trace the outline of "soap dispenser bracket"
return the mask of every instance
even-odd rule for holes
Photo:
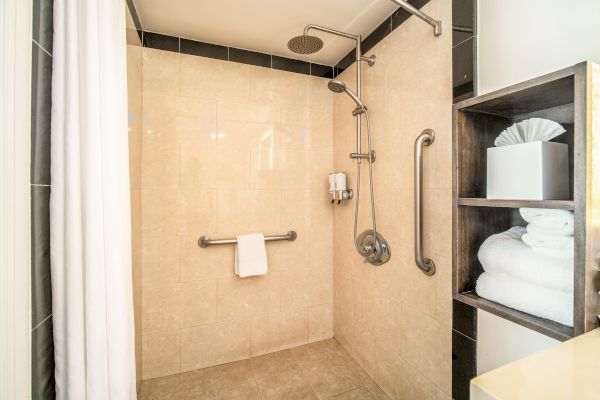
[[[353,191],[352,189],[349,189],[340,191],[338,192],[341,194],[341,198],[338,199],[338,204],[339,204],[341,200],[351,200],[353,197]]]

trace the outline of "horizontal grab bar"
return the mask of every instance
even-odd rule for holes
[[[236,238],[226,239],[211,239],[206,235],[199,237],[198,244],[200,247],[205,248],[211,245],[236,244],[237,240]],[[284,235],[270,236],[265,236],[264,241],[281,241],[285,240],[294,241],[297,237],[297,233],[293,230]]]

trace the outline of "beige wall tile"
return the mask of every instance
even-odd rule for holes
[[[174,374],[180,372],[180,330],[168,330],[170,331],[154,332],[152,333],[144,332],[142,336],[142,379],[149,379]]]
[[[435,400],[436,392],[436,388],[420,374],[403,360],[393,349],[386,348],[382,348],[377,351],[378,363],[375,378],[381,388],[393,399],[402,399]]]
[[[333,319],[333,304],[326,304],[315,306],[309,308],[309,342],[314,342],[327,339],[332,338],[334,334]]]
[[[216,320],[216,280],[205,280],[181,283],[145,285],[142,291],[142,325],[145,332],[159,331],[192,326]]]
[[[163,331],[178,328],[180,327],[181,316],[179,308],[181,293],[181,285],[177,283],[173,284],[160,284],[144,286],[142,290],[142,322],[143,332]]]
[[[373,146],[378,155],[373,170],[379,231],[390,242],[392,257],[387,264],[377,268],[364,264],[356,254],[352,239],[353,207],[336,207],[334,211],[334,285],[335,292],[334,315],[336,337],[369,373],[374,372],[375,381],[394,399],[435,399],[439,391],[450,393],[451,313],[451,87],[451,36],[434,38],[429,27],[417,19],[409,19],[371,50],[378,57],[375,67],[363,69],[363,98],[369,109],[372,124]],[[414,264],[413,177],[414,141],[425,127],[436,130],[436,141],[424,150],[424,253],[439,265],[438,271],[433,277],[425,276]],[[348,153],[355,150],[355,120],[349,115],[354,105],[346,96],[334,96],[334,169],[348,171],[354,179],[356,167],[348,158]],[[447,1],[433,0],[422,9],[446,22],[451,20],[451,11]],[[361,192],[360,232],[369,226],[368,190]],[[352,83],[355,71],[352,65],[338,79]],[[363,189],[368,185],[367,163],[362,166]],[[366,130],[363,125],[363,149],[366,150]],[[348,180],[352,188],[356,189],[353,178]]]
[[[144,93],[174,94],[179,94],[180,90],[180,55],[177,53],[164,51],[148,48],[143,48],[143,75]]]
[[[280,224],[281,194],[280,190],[250,190],[240,189],[238,190],[218,190],[217,195],[217,231],[229,235],[257,232],[263,232],[268,235],[278,232]]]
[[[143,131],[144,137],[172,141],[176,140],[183,141],[189,140],[202,141],[207,144],[216,144],[217,119],[216,101],[196,98],[151,93],[144,93]]]
[[[127,74],[128,108],[129,164],[130,184],[132,252],[132,279],[135,333],[136,380],[137,388],[141,383],[142,367],[141,363],[142,343],[141,310],[141,290],[142,272],[141,249],[141,198],[142,140],[142,122],[143,68],[142,47],[127,45]]]
[[[197,234],[199,236],[206,232],[211,232],[215,230],[216,224],[216,216],[214,212],[216,197],[215,191],[207,190],[203,188],[182,188],[178,194],[179,205],[177,226],[178,225],[178,233],[185,235]]]
[[[178,218],[178,191],[171,189],[142,189],[142,233],[144,237],[149,236],[172,236],[178,234],[179,228],[177,224]]]
[[[177,142],[170,140],[163,140],[149,137],[144,140],[143,145],[142,174],[142,187],[147,188],[178,188],[179,161],[179,148]]]
[[[216,291],[217,281],[213,279],[200,281],[186,282],[182,283],[181,294],[181,302],[179,306],[181,311],[181,318],[180,327],[189,327],[205,323],[216,321],[216,299],[217,301]]]
[[[219,120],[218,126],[217,141],[219,145],[237,146],[246,148],[248,147],[273,148],[277,146],[279,140],[276,129],[277,125],[271,123],[240,121]]]
[[[186,371],[248,358],[250,355],[250,322],[247,320],[232,320],[210,324],[205,324],[190,328],[185,328],[181,330],[181,346],[182,350],[181,367],[182,371]]]
[[[181,237],[181,281],[191,281],[212,278],[218,278],[233,277],[234,271],[234,256],[235,246],[211,246],[207,248],[202,248],[198,246],[198,235],[194,236],[185,236]]]
[[[280,307],[280,276],[276,274],[269,274],[265,276],[242,278],[235,276],[219,279],[217,289],[217,320],[248,318],[258,315],[279,311]]]
[[[218,115],[219,125],[223,122],[237,122],[256,123],[277,124],[280,120],[280,109],[268,103],[260,104],[252,104],[241,102],[235,102],[224,100],[218,102]]]
[[[191,188],[212,188],[215,186],[217,166],[215,164],[215,159],[214,154],[217,149],[217,145],[208,145],[202,141],[194,140],[187,140],[178,144],[179,150],[178,156],[180,157],[179,161],[181,167],[179,171],[179,179],[175,181],[182,187]]]
[[[308,325],[308,309],[300,309],[265,315],[253,318],[251,324],[251,355],[256,356],[297,346],[308,343],[309,326]]]
[[[185,96],[190,96],[214,99],[222,99],[232,101],[248,101],[249,97],[250,79],[250,66],[243,64],[231,62],[225,62],[208,58],[186,55],[181,55],[181,94]]]
[[[333,168],[333,95],[327,88],[325,79],[192,56],[144,50],[144,69],[143,120],[139,121],[142,170],[141,215],[140,231],[144,241],[143,266],[142,317],[143,333],[150,334],[181,328],[182,368],[188,370],[246,358],[250,355],[250,318],[268,315],[268,328],[283,333],[276,343],[257,336],[257,351],[306,343],[309,336],[309,314],[312,319],[312,337],[329,337],[332,329],[333,267],[333,212],[324,189],[328,174]],[[279,234],[295,229],[300,237],[294,242],[269,243],[267,247],[270,272],[266,277],[239,279],[233,275],[234,246],[197,247],[199,236],[225,237],[254,232]],[[297,277],[286,275],[286,288],[282,287],[280,273],[286,270],[303,270]],[[281,298],[285,292],[288,310],[281,312]],[[302,290],[296,291],[296,278],[303,282]],[[309,238],[313,236],[321,238],[315,245]],[[150,354],[161,349],[154,347],[146,351]]]
[[[298,265],[293,268],[284,269],[281,273],[281,286],[286,289],[281,291],[281,310],[331,303],[333,300],[333,272],[330,264],[321,264],[316,266]]]
[[[141,258],[142,266],[142,275],[141,277],[143,284],[178,282],[180,274],[180,240],[178,236],[162,237],[151,237],[143,237],[142,244]]]

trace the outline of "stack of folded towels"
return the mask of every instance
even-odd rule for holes
[[[520,214],[527,223],[527,227],[514,227],[503,233],[492,235],[484,241],[478,253],[478,257],[485,271],[479,278],[476,284],[476,291],[479,296],[527,313],[555,321],[568,326],[573,326],[574,237],[574,224],[573,213],[564,210],[520,208]]]

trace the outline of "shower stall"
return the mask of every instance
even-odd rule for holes
[[[132,199],[137,225],[132,231],[140,246],[134,253],[134,287],[140,399],[152,399],[177,395],[210,398],[346,398],[419,398],[435,400],[451,398],[451,189],[450,185],[451,145],[451,35],[436,35],[418,18],[408,18],[396,29],[390,16],[388,33],[378,41],[320,25],[306,25],[302,34],[287,41],[288,57],[299,57],[301,61],[211,44],[143,32],[145,47],[128,46],[130,64],[142,69],[137,101],[131,103],[130,142],[141,143],[141,154],[131,153],[135,176]],[[238,235],[263,232],[269,268],[267,274],[241,279],[234,272]],[[333,205],[327,191],[327,175],[333,171],[346,171],[353,196]],[[351,47],[345,62],[326,67],[313,61],[339,37]],[[450,21],[451,6],[442,0],[431,0],[417,12]],[[436,34],[441,32],[441,23],[433,21]]]

